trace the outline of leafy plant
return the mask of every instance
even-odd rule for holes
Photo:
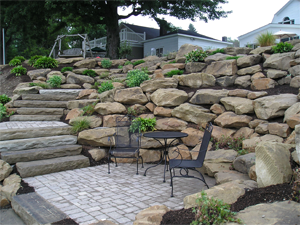
[[[32,66],[33,66],[37,59],[44,57],[41,55],[34,55],[36,56],[32,56],[29,60],[29,65]]]
[[[15,59],[10,60],[9,65],[10,66],[15,66],[22,65],[22,64],[21,60],[17,59],[13,58]]]
[[[9,114],[7,114],[7,110],[5,106],[1,103],[0,104],[0,120],[1,122],[3,118],[8,117],[9,117],[15,113],[13,112]]]
[[[44,89],[49,89],[50,88],[48,84],[42,83],[29,83],[29,86],[38,86],[43,88]]]
[[[100,79],[104,79],[108,77],[109,76],[109,72],[105,72],[101,73],[100,77],[99,75]]]
[[[62,74],[63,73],[67,71],[73,71],[73,67],[63,67],[61,70]]]
[[[84,115],[91,116],[95,111],[95,107],[97,103],[95,103],[97,102],[93,103],[82,108],[83,111],[82,116]]]
[[[174,70],[167,72],[165,75],[168,77],[172,77],[174,75],[179,75],[183,74],[183,70]]]
[[[131,125],[129,129],[129,131],[133,133],[137,130],[138,130],[140,134],[140,132],[153,131],[155,130],[156,120],[156,118],[144,118],[138,117],[133,120]]]
[[[275,43],[276,38],[275,37],[272,33],[267,31],[266,33],[261,33],[263,34],[258,35],[256,39],[257,39],[258,44],[262,47],[274,45]]]
[[[0,103],[4,105],[10,101],[12,99],[10,98],[5,94],[1,94],[3,95],[0,95]]]
[[[106,91],[111,90],[114,88],[112,82],[110,81],[105,82],[101,83],[101,85],[98,89],[98,93],[102,93]]]
[[[136,69],[138,70],[132,70],[128,72],[126,79],[126,84],[130,87],[139,87],[142,82],[150,79],[148,75],[148,74],[143,71]]]
[[[14,67],[11,71],[11,73],[16,75],[17,76],[25,75],[27,73],[27,69],[22,66],[19,65],[19,66]]]
[[[289,43],[285,42],[283,42],[285,43],[281,42],[279,43],[275,46],[272,47],[273,52],[275,53],[279,53],[290,52],[293,47],[293,45]]]
[[[222,53],[225,54],[225,49],[221,49],[217,48],[217,49],[213,51],[208,55],[213,55],[218,53]]]
[[[208,56],[207,52],[204,52],[206,51],[195,49],[197,50],[194,50],[185,55],[186,59],[186,63],[191,62],[203,62],[206,57]]]
[[[132,54],[132,48],[128,42],[126,41],[120,44],[120,48],[117,50],[119,50],[119,54],[121,58],[126,58]]]
[[[235,212],[231,212],[230,209],[230,205],[225,203],[224,204],[222,200],[214,199],[213,197],[209,198],[206,193],[202,190],[201,195],[201,196],[196,199],[197,207],[193,207],[193,211],[195,214],[195,220],[191,223],[192,225],[205,224],[210,224],[208,225],[217,224],[224,224],[228,222],[233,222],[242,223],[242,221],[233,217],[237,214]]]
[[[51,77],[47,80],[47,84],[48,82],[52,87],[56,88],[59,88],[61,84],[62,80],[60,76],[55,75]]]
[[[173,60],[169,62],[167,63],[170,64],[176,63],[176,60]]]
[[[82,131],[89,128],[90,126],[90,122],[87,118],[83,117],[85,118],[81,118],[76,120],[72,123],[71,133],[73,134],[77,134]]]
[[[119,64],[118,69],[122,69],[123,67],[124,66],[120,65]]]
[[[43,57],[37,59],[33,65],[33,67],[38,68],[54,68],[58,67],[58,61],[50,57],[43,56]]]
[[[139,61],[135,61],[133,64],[133,66],[136,66],[145,62],[144,60],[137,60]]]
[[[101,66],[104,68],[110,68],[112,64],[112,62],[108,59],[103,59],[101,62]]]
[[[95,82],[92,86],[91,88],[94,89],[98,89],[98,88],[100,84],[97,82]]]
[[[85,75],[92,77],[96,77],[97,75],[97,73],[93,70],[87,69],[89,70],[85,70],[81,73],[84,75]]]
[[[143,109],[139,109],[139,108],[136,110],[132,109],[134,108],[128,107],[127,110],[127,114],[130,115],[137,116],[139,114],[143,113],[144,110]]]
[[[126,61],[124,64],[125,66],[131,64],[133,65],[134,64],[130,61]]]
[[[22,62],[24,62],[26,59],[22,56],[15,56],[14,59],[18,59]]]
[[[242,148],[242,143],[245,138],[241,136],[242,137],[234,138],[232,136],[226,137],[223,135],[220,139],[215,145],[216,149],[232,149],[236,151],[241,155],[249,153],[247,152],[248,151]]]
[[[243,57],[241,56],[229,56],[225,58],[227,59],[225,60],[230,60],[234,59],[238,60],[236,59]]]

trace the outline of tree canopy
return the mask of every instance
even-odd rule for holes
[[[197,32],[197,31],[193,24],[190,23],[188,29],[188,30],[193,32]]]

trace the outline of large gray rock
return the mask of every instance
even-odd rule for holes
[[[98,103],[95,107],[95,111],[101,115],[117,114],[121,114],[125,112],[126,112],[126,108],[123,104],[116,102],[107,102],[103,103]]]
[[[290,63],[295,57],[295,52],[289,52],[287,53],[281,53],[273,54],[268,58],[266,60],[263,65],[263,67],[276,69],[280,70],[284,70],[287,71],[290,67]]]
[[[258,64],[261,60],[262,59],[261,55],[257,55],[259,54],[255,55],[251,55],[242,57],[237,59],[237,66],[242,68],[247,67],[248,67]]]
[[[252,100],[239,97],[225,97],[220,100],[226,109],[226,110],[233,111],[238,115],[247,114],[253,113],[253,102]]]
[[[148,102],[148,99],[140,87],[134,87],[132,88],[122,89],[116,90],[115,94],[114,95],[114,99],[116,102],[120,102],[120,103],[133,105],[134,104],[144,104]]]
[[[226,171],[221,171],[215,174],[216,184],[221,184],[237,180],[241,180],[243,181],[250,180],[249,176],[246,174],[241,173],[233,170],[228,170]]]
[[[9,176],[9,175],[12,171],[13,169],[8,163],[3,160],[0,160],[0,181],[4,180],[5,178]]]
[[[206,154],[205,158],[205,162],[209,162],[220,163],[224,162],[227,163],[232,163],[235,159],[238,153],[234,150],[228,150],[220,149],[218,150],[212,151],[208,151]]]
[[[270,70],[267,70],[267,76],[268,78],[275,79],[283,77],[287,75],[287,72],[285,71],[272,69],[268,69]]]
[[[190,101],[190,103],[199,105],[204,104],[212,104],[219,103],[220,99],[227,97],[228,93],[228,90],[223,89],[223,90],[205,89],[200,89],[202,90],[197,90],[197,91],[193,96]]]
[[[275,88],[276,83],[275,80],[274,80],[270,78],[262,78],[258,79],[254,79],[252,82],[251,87],[252,90],[264,90],[272,88]]]
[[[237,86],[242,86],[240,87],[246,88],[251,85],[251,77],[250,75],[246,75],[244,76],[240,76],[236,78],[235,83]]]
[[[211,55],[209,56],[204,59],[205,63],[210,64],[212,62],[225,60],[226,58],[230,56],[230,55],[219,53],[215,53],[217,54]]]
[[[237,71],[237,74],[240,75],[249,75],[254,74],[258,72],[261,72],[262,70],[261,66],[259,65],[255,65],[253,66],[244,68]]]
[[[83,108],[83,107],[97,103],[100,100],[96,99],[85,99],[81,100],[72,100],[67,102],[67,107],[68,109]]]
[[[88,83],[93,84],[94,82],[94,78],[88,76],[75,74],[76,73],[69,73],[67,77],[67,81],[66,79],[67,84],[77,84],[81,85],[85,83]]]
[[[290,86],[295,88],[299,88],[300,86],[300,76],[295,76],[297,77],[293,77],[290,82]]]
[[[288,183],[290,182],[292,175],[292,171],[289,160],[290,160],[290,149],[294,146],[280,143],[270,142],[260,142],[255,149],[256,157],[256,171],[258,187],[264,187],[277,184]]]
[[[207,67],[205,71],[205,73],[211,74],[215,76],[215,77],[219,77],[224,75],[229,76],[235,75],[237,72],[237,64],[236,60],[225,60],[223,61],[219,61],[213,62],[209,65]]]
[[[84,59],[84,60],[76,62],[73,66],[79,68],[86,68],[90,69],[95,68],[95,67],[97,64],[96,60],[94,59]]]
[[[158,106],[166,107],[177,106],[185,102],[188,98],[188,96],[186,92],[181,90],[169,88],[167,89],[159,89],[152,93],[150,97],[153,103],[157,105]]]
[[[142,82],[140,86],[144,93],[145,92],[153,92],[157,90],[157,89],[164,88],[177,88],[178,84],[178,82],[176,79],[172,78],[165,78],[161,79],[153,79]]]
[[[155,130],[170,131],[181,131],[187,128],[188,123],[182,120],[175,118],[165,118],[161,119],[158,119],[156,122]]]
[[[230,127],[237,128],[247,126],[252,119],[252,117],[244,115],[236,115],[235,113],[231,112],[225,112],[217,117],[214,121],[216,124],[220,126],[225,128]]]
[[[279,123],[273,122],[275,123],[269,123],[268,126],[269,133],[275,135],[285,138],[289,137],[288,136],[291,132],[291,131],[288,124],[283,123]]]
[[[27,75],[31,78],[29,79],[34,80],[37,79],[39,77],[46,77],[47,75],[51,70],[52,69],[38,69],[36,70],[32,70],[27,72]]]
[[[235,159],[233,163],[234,169],[242,173],[247,174],[248,174],[250,169],[254,164],[255,166],[255,153],[250,153],[248,154],[239,156]]]
[[[288,119],[292,116],[299,113],[300,111],[300,102],[298,102],[294,104],[286,110],[284,114],[284,118],[283,122],[286,122],[287,118]]]
[[[225,76],[217,78],[216,83],[216,84],[220,86],[225,87],[233,86],[237,77],[236,75],[234,76]]]
[[[256,116],[260,119],[267,119],[279,117],[284,115],[286,109],[290,107],[298,101],[296,95],[292,94],[279,94],[281,95],[263,97],[258,99],[254,100],[254,109]]]
[[[63,64],[76,63],[76,62],[84,60],[84,58],[82,57],[76,57],[74,58],[59,58],[55,59],[60,63],[58,64]]]
[[[215,85],[215,80],[216,80],[213,75],[208,74],[204,73],[190,73],[192,74],[182,75],[174,75],[173,78],[177,80],[178,80],[179,85],[183,86],[187,86],[193,88],[206,87]]]
[[[185,45],[182,45],[178,51],[175,59],[177,63],[184,63],[185,61],[185,55],[189,53],[190,52],[191,52],[196,49],[199,50],[203,50],[200,46],[188,44],[183,44]]]
[[[188,62],[185,66],[185,71],[189,73],[194,73],[202,71],[206,66],[206,63],[198,62]]]
[[[255,151],[256,146],[261,142],[265,141],[272,142],[276,142],[281,143],[283,142],[283,138],[280,137],[275,135],[267,134],[266,135],[259,137],[253,137],[249,139],[243,140],[242,144],[242,148],[249,151]]]
[[[253,55],[258,54],[266,53],[268,54],[272,53],[272,46],[268,46],[266,47],[259,47],[250,51],[250,54],[255,54]]]
[[[23,95],[24,94],[37,94],[40,92],[38,91],[42,89],[42,88],[38,86],[28,87],[27,87],[24,85],[20,86],[22,85],[19,86],[19,85],[14,89],[13,94]]]
[[[115,133],[115,129],[113,128],[102,128],[100,129],[93,129],[85,130],[79,133],[78,136],[78,143],[84,145],[99,146],[104,147],[108,147],[110,146],[110,142],[107,137],[111,137]],[[114,139],[112,138],[111,140],[114,145]]]

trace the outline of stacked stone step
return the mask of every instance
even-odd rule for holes
[[[39,91],[39,94],[24,94],[20,97],[23,99],[14,101],[14,108],[17,108],[16,111],[17,114],[10,117],[10,121],[59,121],[64,114],[64,110],[67,109],[67,102],[70,100],[75,100],[78,94],[82,90],[78,89],[69,89],[63,90],[65,89],[49,90],[43,89]]]

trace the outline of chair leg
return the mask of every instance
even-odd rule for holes
[[[173,182],[172,171],[171,170],[172,170],[171,168],[170,170],[170,171],[171,185],[170,183],[171,187],[171,196],[169,197],[174,197],[173,192]],[[174,167],[173,169],[174,170]]]
[[[136,175],[138,175],[138,162],[139,158],[137,158],[137,171]]]
[[[118,167],[117,161],[115,156],[114,155],[115,163],[115,167]]]
[[[143,161],[143,159],[140,155],[140,157],[142,161],[142,168],[144,168]]]
[[[202,180],[208,189],[209,189],[209,187],[205,180],[205,179],[201,172],[197,170],[194,170],[198,172],[202,179]]]
[[[110,174],[110,154],[108,157],[108,174]]]

